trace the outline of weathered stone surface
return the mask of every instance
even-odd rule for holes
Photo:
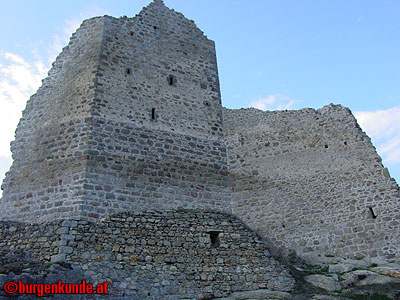
[[[344,297],[340,297],[325,295],[316,295],[311,298],[314,300],[348,300],[349,298]]]
[[[391,277],[392,276],[386,276],[378,274],[368,274],[366,278],[355,282],[355,285],[359,286],[376,285],[383,285],[391,283],[400,283],[400,279]]]
[[[57,281],[57,276],[65,272],[71,283],[84,279],[88,282],[102,282],[110,279],[110,290],[113,297],[122,294],[133,299],[153,299],[159,297],[169,299],[193,298],[208,291],[209,297],[218,297],[229,296],[232,292],[263,289],[284,292],[293,290],[295,281],[286,267],[271,256],[265,256],[266,247],[262,241],[237,218],[228,214],[199,210],[175,210],[167,211],[128,212],[111,215],[95,223],[83,220],[70,223],[71,227],[67,228],[69,233],[66,246],[56,247],[40,238],[51,236],[50,240],[59,241],[66,237],[63,233],[58,233],[53,229],[66,223],[61,220],[50,223],[28,225],[9,222],[0,222],[0,249],[11,254],[17,246],[22,252],[38,242],[38,247],[33,251],[31,260],[43,263],[65,261],[71,266],[64,269],[60,266],[50,267],[46,282]],[[12,226],[19,229],[10,234],[8,228]],[[139,290],[130,286],[141,286]],[[19,258],[21,262],[27,258]],[[120,286],[125,286],[122,292]],[[13,268],[18,271],[22,268]]]
[[[383,176],[384,167],[372,144],[359,127],[355,118],[347,108],[332,104],[316,110],[307,108],[296,111],[263,111],[252,108],[235,110],[223,109],[224,131],[227,150],[228,165],[234,190],[232,194],[232,203],[233,213],[241,217],[249,226],[274,243],[277,253],[287,250],[295,250],[297,254],[305,258],[309,257],[316,258],[327,264],[338,263],[341,257],[353,258],[361,263],[373,257],[385,258],[391,261],[398,261],[400,257],[399,236],[397,227],[399,216],[399,188],[395,181]],[[309,259],[308,263],[315,263],[315,259]],[[357,263],[349,262],[357,267],[361,267]]]
[[[347,286],[351,285],[355,285],[358,282],[364,279],[368,276],[374,276],[378,274],[368,270],[357,270],[345,274],[342,276],[343,282],[343,284]]]
[[[197,298],[225,297],[238,291],[261,289],[237,297],[285,297],[294,288],[294,280],[287,268],[269,254],[284,255],[294,251],[313,264],[330,264],[329,271],[343,273],[355,267],[368,268],[373,259],[399,262],[399,187],[383,166],[370,140],[360,128],[349,109],[332,104],[316,110],[262,112],[256,109],[232,110],[222,109],[215,46],[193,22],[156,0],[133,18],[99,17],[84,21],[57,59],[42,86],[28,102],[18,126],[12,148],[14,162],[3,183],[3,197],[0,202],[0,219],[11,221],[0,223],[0,246],[3,254],[1,272],[8,269],[12,279],[40,280],[28,272],[32,264],[52,281],[62,274],[68,281],[84,277],[94,282],[110,280],[114,299]],[[371,272],[345,273],[344,284],[364,286],[399,282],[399,274],[396,268],[380,268]],[[328,291],[339,290],[341,286],[336,276],[310,275],[306,280]],[[57,267],[42,270],[37,264],[61,262]],[[9,259],[13,256],[24,259],[22,265]],[[270,251],[265,248],[262,238],[271,242]],[[58,268],[66,261],[70,265],[64,269]]]
[[[306,281],[317,287],[319,287],[327,291],[337,291],[342,289],[341,285],[336,277],[329,277],[324,275],[315,274],[304,277],[305,281]]]
[[[356,270],[343,275],[343,283],[347,286],[353,285],[358,286],[379,285],[383,285],[393,283],[400,283],[400,278],[397,278],[388,274],[388,276],[383,275],[367,270]]]
[[[400,279],[400,266],[398,265],[392,267],[390,266],[382,266],[371,268],[370,270],[377,273],[382,275],[389,276],[399,279]]]
[[[328,264],[328,265],[332,264],[336,264],[342,261],[344,259],[340,257],[328,257],[324,255],[311,253],[312,254],[307,254],[303,256],[303,258],[308,264],[313,265],[323,265]]]
[[[134,18],[99,17],[84,21],[58,57],[43,84],[28,102],[16,132],[16,138],[12,145],[14,162],[3,183],[4,192],[0,205],[0,220],[15,220],[29,222],[41,222],[79,217],[94,220],[113,213],[130,210],[189,208],[212,209],[218,211],[230,211],[230,190],[222,125],[222,107],[214,42],[207,38],[195,23],[167,7],[160,1],[153,1]]]
[[[346,258],[346,259],[343,260],[343,263],[346,264],[352,265],[358,268],[368,268],[371,264],[370,262],[364,259],[360,259],[358,260]]]
[[[291,294],[284,292],[265,290],[255,290],[257,291],[239,292],[234,293],[227,298],[220,298],[218,299],[225,300],[236,300],[255,299],[269,299],[273,300],[276,299],[280,299],[284,300],[291,299]]]
[[[339,105],[327,105],[320,109],[265,112],[254,109],[222,109],[215,46],[194,23],[157,0],[148,5],[135,18],[103,16],[84,21],[58,57],[43,84],[28,102],[18,126],[12,148],[14,162],[2,185],[4,191],[0,206],[0,219],[40,223],[60,219],[98,220],[113,213],[134,210],[187,208],[231,212],[240,217],[253,230],[273,243],[276,253],[286,253],[295,250],[298,255],[340,256],[361,259],[375,257],[398,261],[400,256],[398,230],[400,188],[385,169],[370,140],[360,128],[350,110]]]
[[[355,269],[356,267],[353,265],[349,264],[339,263],[340,264],[330,265],[329,266],[329,272],[334,273],[342,273],[349,272]]]

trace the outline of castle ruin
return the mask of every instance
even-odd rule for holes
[[[219,295],[226,295],[235,290],[247,290],[240,282],[249,280],[252,289],[263,288],[290,290],[294,282],[285,268],[279,271],[280,280],[271,280],[279,267],[272,257],[262,257],[263,249],[258,240],[263,239],[269,243],[271,249],[286,254],[293,252],[303,258],[325,255],[353,258],[373,258],[399,263],[400,188],[384,167],[370,140],[360,128],[349,109],[332,104],[319,109],[304,109],[297,111],[262,111],[255,109],[230,110],[222,107],[214,42],[208,39],[193,21],[168,8],[159,0],[155,0],[133,18],[97,17],[84,21],[58,57],[43,84],[27,103],[11,146],[14,162],[2,185],[3,195],[0,204],[0,219],[8,224],[4,230],[30,224],[30,228],[10,242],[15,248],[23,236],[29,245],[32,236],[41,239],[41,253],[35,252],[41,261],[62,260],[78,263],[100,273],[102,268],[114,269],[109,264],[112,259],[134,268],[139,264],[146,275],[131,280],[143,286],[137,299],[144,299],[155,281],[169,280],[175,283],[164,289],[160,286],[151,296],[199,293],[203,288],[191,286],[180,292],[179,285],[184,279],[174,282],[170,265],[181,264],[183,274],[205,283],[210,282],[224,286]],[[250,270],[261,269],[263,275],[248,278],[231,267],[221,279],[217,270],[204,270],[203,261],[195,263],[191,272],[184,263],[197,260],[193,253],[196,245],[211,257],[209,261],[222,267],[230,259],[247,265]],[[172,237],[187,251],[180,262]],[[99,238],[94,243],[84,232],[97,232]],[[158,263],[163,266],[154,273],[146,264]],[[150,233],[154,238],[140,243],[141,247],[132,246]],[[213,256],[221,243],[225,252],[219,257]],[[154,247],[163,236],[166,242],[156,251]],[[190,228],[191,232],[183,232],[180,226]],[[223,284],[225,276],[231,278],[228,284]],[[129,228],[137,228],[134,234]]]

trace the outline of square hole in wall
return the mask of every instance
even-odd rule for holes
[[[211,247],[214,248],[218,248],[220,245],[220,232],[218,231],[209,231],[208,233],[210,237]]]

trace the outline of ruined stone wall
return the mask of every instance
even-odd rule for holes
[[[17,250],[32,251],[28,262],[40,261],[44,262],[63,261],[71,264],[71,269],[77,277],[67,283],[79,283],[83,280],[93,284],[108,282],[110,294],[105,297],[137,299],[207,299],[224,296],[236,291],[244,291],[262,289],[281,291],[291,291],[294,287],[294,280],[287,268],[273,258],[261,240],[236,217],[220,213],[188,210],[168,211],[127,212],[109,216],[95,223],[82,220],[73,220],[57,221],[40,225],[15,225],[7,223],[0,226],[0,246],[3,251],[7,246],[10,253]],[[65,280],[52,276],[53,280]]]
[[[94,283],[111,280],[111,294],[117,296],[129,296],[133,299],[160,299],[195,298],[201,295],[220,297],[233,291],[252,290],[262,288],[285,291],[293,289],[294,280],[289,274],[287,269],[270,256],[263,243],[235,217],[219,213],[187,210],[179,211],[158,211],[122,213],[107,217],[96,224],[83,221],[78,221],[75,227],[71,227],[70,232],[75,238],[68,243],[74,251],[66,256],[66,261],[82,266],[87,280]]]
[[[103,24],[102,18],[94,18],[83,23],[57,58],[42,85],[28,102],[18,126],[15,139],[12,143],[11,148],[13,155],[13,164],[2,184],[3,194],[0,204],[0,219],[7,219],[31,222],[39,222],[53,219],[70,217],[79,214],[79,199],[85,171],[85,153],[88,149],[87,144],[89,128],[86,124],[86,119],[90,116],[91,108],[90,104],[94,96],[95,76],[98,66]]]
[[[227,176],[226,154],[222,131],[222,110],[214,42],[205,37],[192,21],[185,19],[183,15],[167,8],[161,1],[154,1],[134,18],[115,18],[107,16],[86,20],[57,59],[42,86],[28,103],[16,132],[16,139],[12,146],[14,162],[3,183],[3,196],[0,206],[0,219],[39,222],[76,216],[94,219],[113,212],[134,209],[185,207],[190,208],[210,208],[229,212],[229,190]]]
[[[222,116],[220,90],[214,42],[208,39],[196,26],[193,21],[189,21],[183,15],[172,10],[157,1],[144,8],[135,18],[123,18],[104,17],[104,33],[101,58],[97,84],[98,106],[94,107],[94,116],[118,122],[131,123],[138,127],[144,127],[160,131],[171,131],[176,133],[216,139],[222,135]]]
[[[0,268],[7,268],[5,261],[11,264],[19,264],[17,257],[21,260],[24,258],[28,260],[32,263],[39,262],[41,263],[50,262],[52,257],[59,254],[60,250],[60,246],[66,246],[66,243],[62,241],[65,230],[62,225],[63,221],[58,221],[50,223],[40,224],[28,224],[12,221],[0,221],[0,248],[1,252],[0,259]]]
[[[252,228],[272,241],[278,248],[293,249],[302,256],[321,254],[358,257],[379,257],[395,260],[400,257],[398,231],[400,219],[400,198],[398,185],[388,174],[369,139],[361,130],[349,110],[341,106],[330,105],[317,110],[311,109],[304,109],[297,111],[271,111],[264,112],[256,109],[224,110],[224,121],[229,170],[232,176],[232,211]]]
[[[12,145],[14,162],[2,185],[4,192],[0,204],[0,219],[37,223],[74,217],[93,220],[121,211],[184,208],[232,212],[278,247],[295,250],[300,254],[331,253],[335,255],[399,258],[399,188],[383,166],[369,139],[361,130],[348,109],[331,105],[318,110],[308,109],[297,111],[263,112],[255,109],[239,110],[224,110],[224,128],[222,124],[222,109],[214,42],[208,39],[196,25],[181,14],[169,9],[161,1],[155,0],[134,18],[99,17],[85,21],[57,59],[42,86],[29,101],[16,131],[16,138]]]
[[[222,111],[214,43],[206,38],[193,22],[166,7],[160,2],[153,2],[134,18],[120,18],[104,17],[104,34],[97,78],[96,98],[92,116],[87,167],[87,179],[84,188],[83,214],[89,218],[95,218],[119,211],[184,207],[189,208],[207,208],[225,211],[229,210],[230,191],[227,176],[226,153],[222,135]]]

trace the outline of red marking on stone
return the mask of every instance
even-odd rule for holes
[[[63,183],[62,179],[59,180],[59,185],[62,185]]]
[[[88,217],[95,218],[99,218],[99,215],[96,213],[90,213],[89,212]]]
[[[202,185],[198,185],[194,188],[201,190],[204,190],[204,186]]]

